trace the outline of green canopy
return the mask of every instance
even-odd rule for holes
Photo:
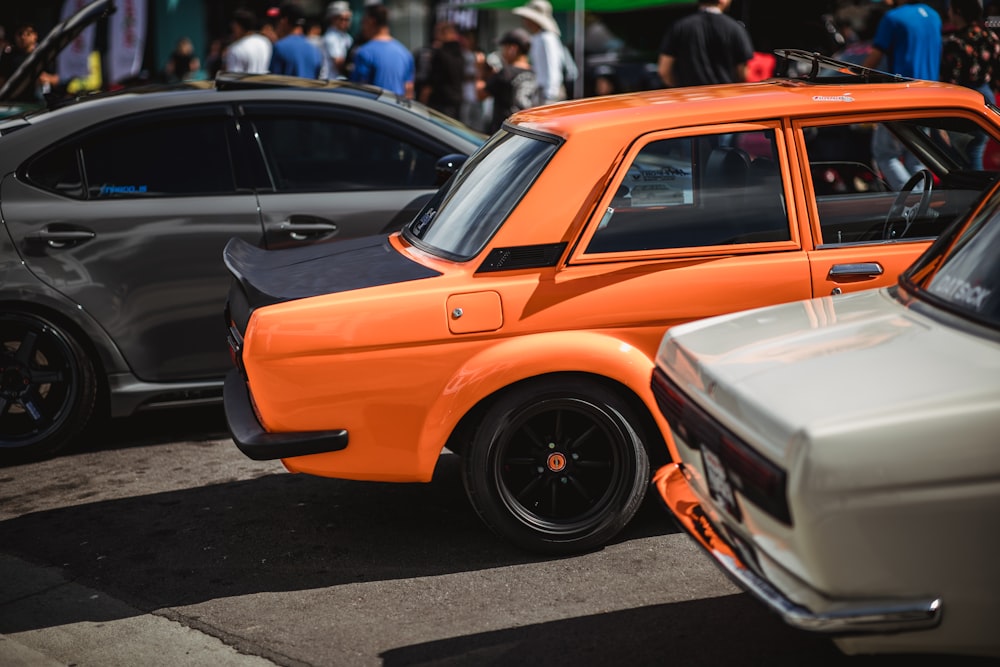
[[[581,8],[588,11],[613,12],[677,4],[694,4],[695,0],[550,0],[555,12],[572,12]],[[481,9],[510,9],[527,4],[528,0],[453,0],[449,5]]]

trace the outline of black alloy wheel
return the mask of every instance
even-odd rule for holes
[[[553,377],[518,386],[499,399],[487,412],[463,461],[463,478],[468,496],[480,517],[494,532],[527,550],[549,554],[569,554],[585,552],[603,546],[631,520],[643,500],[649,481],[649,461],[634,411],[622,397],[595,380]]]
[[[0,463],[8,464],[40,459],[54,454],[71,443],[85,427],[94,409],[97,387],[93,365],[74,338],[45,318],[28,313],[8,312],[0,314]]]

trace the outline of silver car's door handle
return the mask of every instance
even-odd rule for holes
[[[877,262],[858,262],[860,263],[840,264],[836,264],[832,266],[829,272],[829,278],[833,279],[866,278],[876,277],[882,275],[884,271],[883,267]]]
[[[71,229],[55,230],[46,228],[38,231],[29,233],[25,235],[25,239],[31,242],[44,243],[50,247],[55,248],[63,248],[90,240],[96,236],[95,232],[89,230],[77,229]]]
[[[280,222],[278,226],[279,230],[288,234],[292,239],[301,241],[312,237],[335,234],[339,228],[335,223],[322,219],[303,216],[304,217],[293,216],[291,219]]]

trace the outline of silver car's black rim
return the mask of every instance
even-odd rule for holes
[[[59,430],[77,400],[79,389],[75,356],[70,344],[61,332],[34,318],[12,315],[0,320],[0,446],[5,447],[23,447],[40,441]]]

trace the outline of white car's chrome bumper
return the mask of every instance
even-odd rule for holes
[[[939,625],[941,617],[941,599],[831,599],[818,594],[813,597],[823,602],[810,609],[795,602],[748,564],[748,558],[741,557],[739,548],[714,525],[687,481],[682,464],[672,463],[659,469],[652,479],[661,498],[680,526],[713,557],[718,566],[741,587],[762,602],[791,626],[805,630],[835,634],[884,633],[920,630]]]

